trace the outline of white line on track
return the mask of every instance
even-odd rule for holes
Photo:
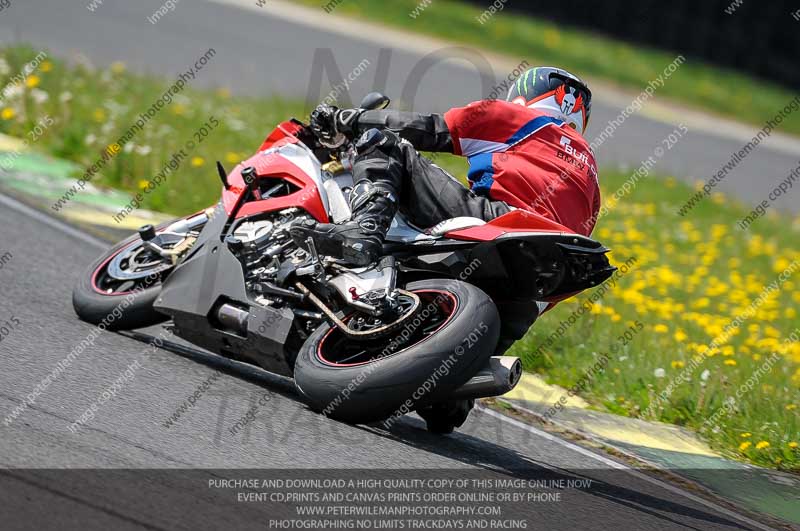
[[[83,232],[58,219],[42,213],[41,212],[10,197],[0,194],[0,204],[7,206],[19,212],[29,216],[51,227],[79,240],[99,248],[105,249],[110,246],[108,243]]]
[[[602,463],[613,469],[622,470],[637,478],[684,497],[724,515],[758,529],[769,531],[775,531],[774,529],[688,492],[680,488],[640,472],[628,466],[615,461],[566,440],[560,438],[537,428],[507,416],[488,408],[480,407],[481,412],[508,423],[521,429],[530,432],[539,437],[560,445],[573,451],[589,457]]]

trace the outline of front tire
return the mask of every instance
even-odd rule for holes
[[[159,272],[140,280],[120,284],[112,283],[113,279],[106,279],[108,265],[118,255],[128,249],[141,239],[137,233],[117,244],[93,262],[81,275],[73,290],[73,307],[78,317],[82,320],[95,325],[105,324],[105,328],[112,330],[127,330],[151,326],[168,320],[167,316],[156,311],[152,306],[160,293],[162,277],[170,272],[171,268],[162,267]],[[172,222],[168,222],[157,227],[157,231],[169,226]]]
[[[455,280],[438,279],[411,283],[404,287],[420,296],[422,303],[416,316],[393,336],[379,340],[374,347],[376,353],[386,350],[406,330],[411,338],[396,351],[357,363],[343,363],[355,343],[329,324],[322,325],[304,343],[297,356],[294,372],[295,384],[302,397],[311,408],[333,418],[352,423],[366,423],[400,416],[421,405],[442,399],[473,376],[487,361],[493,353],[498,340],[500,324],[497,310],[491,299],[477,287]],[[438,323],[433,315],[430,320],[418,322],[425,311],[435,305],[448,315]],[[426,325],[435,329],[424,336]]]

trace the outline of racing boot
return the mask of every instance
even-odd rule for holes
[[[319,254],[341,259],[355,266],[366,266],[378,260],[382,255],[382,246],[391,223],[398,209],[397,192],[403,173],[403,166],[400,161],[399,138],[393,133],[371,129],[362,136],[356,145],[358,153],[353,169],[355,184],[350,196],[351,220],[341,224],[318,223],[313,220],[300,220],[291,226],[290,233],[295,243],[302,248],[308,250],[308,238],[312,240]]]
[[[306,219],[292,225],[290,231],[292,237],[296,244],[302,248],[308,250],[308,238],[312,240],[316,249],[319,254],[341,259],[355,266],[366,266],[378,260],[382,255],[382,246],[392,220],[397,210],[397,202],[390,193],[372,194],[365,203],[357,208],[353,208],[353,216],[351,220],[341,224],[318,223],[314,220]]]

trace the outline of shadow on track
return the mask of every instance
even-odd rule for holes
[[[457,461],[473,467],[519,479],[556,481],[561,480],[591,479],[590,487],[574,487],[585,494],[645,514],[669,524],[697,530],[706,529],[710,525],[726,526],[733,529],[749,529],[739,523],[719,515],[637,490],[632,484],[640,483],[640,490],[646,486],[642,481],[624,470],[567,470],[530,458],[515,450],[462,431],[446,436],[431,434],[425,428],[424,422],[415,416],[407,416],[387,430],[379,423],[351,426],[376,436],[423,451]],[[270,389],[303,406],[305,410],[310,411],[299,399],[291,379],[273,374],[251,365],[231,360],[218,355],[171,341],[165,339],[161,348],[214,369]],[[503,442],[504,436],[503,430],[513,430],[517,447],[534,441],[535,437],[531,432],[511,427],[484,414],[478,408],[464,429],[470,431],[493,430],[497,441]],[[156,337],[141,332],[130,331],[119,334],[152,345]],[[693,519],[699,522],[698,527],[694,527],[681,520],[673,519],[669,515]],[[348,425],[312,412],[320,421]]]

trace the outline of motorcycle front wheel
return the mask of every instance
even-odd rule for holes
[[[81,275],[73,290],[73,308],[80,319],[95,325],[102,325],[109,330],[128,330],[150,326],[168,320],[167,316],[156,311],[153,306],[161,290],[161,282],[174,267],[172,261],[145,248],[139,234],[134,234],[116,245],[93,262]],[[176,235],[168,237],[166,247],[173,247],[183,240]],[[168,222],[156,227],[156,234],[161,234],[174,222]]]

